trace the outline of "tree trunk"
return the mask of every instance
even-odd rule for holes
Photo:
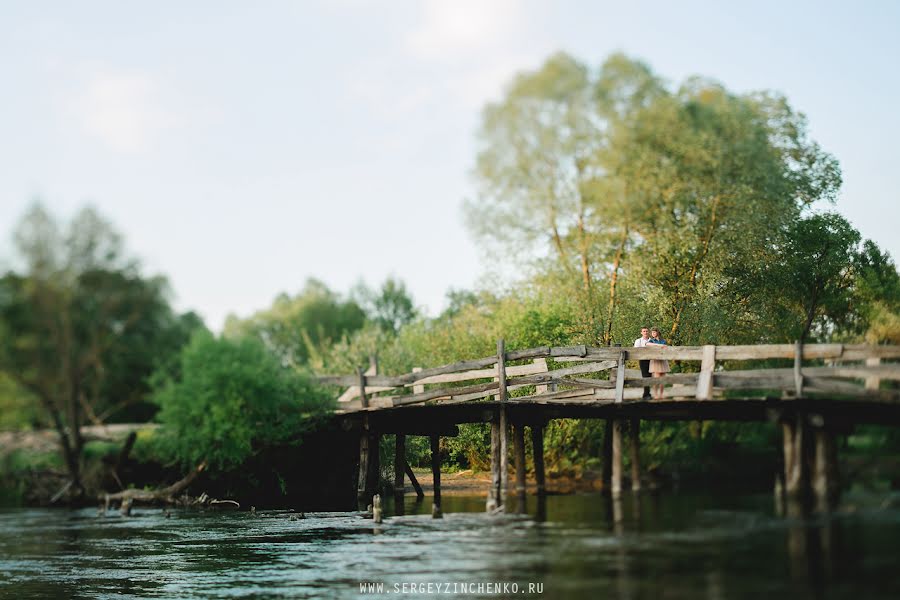
[[[607,313],[607,325],[605,334],[603,340],[603,345],[609,345],[611,342],[611,335],[616,297],[617,276],[628,235],[628,227],[626,226],[623,231],[622,237],[618,246],[611,270],[610,277],[610,294]]]

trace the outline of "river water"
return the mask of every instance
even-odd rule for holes
[[[528,499],[527,514],[486,516],[483,498],[444,497],[445,519],[431,519],[430,497],[418,505],[408,497],[401,517],[388,502],[386,520],[379,526],[357,513],[264,513],[177,511],[138,508],[127,519],[114,512],[100,518],[95,510],[8,509],[0,511],[0,598],[355,598],[359,597],[610,598],[755,598],[900,598],[900,508],[888,508],[891,498],[845,499],[840,509],[826,517],[797,518],[776,516],[771,495],[666,492],[656,495],[624,496],[619,503],[599,495],[550,496],[542,507],[533,496]]]

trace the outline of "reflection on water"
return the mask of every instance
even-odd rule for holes
[[[769,495],[646,494],[613,500],[599,495],[551,496],[540,506],[537,497],[527,497],[525,515],[485,516],[483,497],[443,497],[444,520],[431,519],[430,498],[419,504],[409,496],[400,512],[387,500],[386,515],[401,513],[376,526],[356,513],[316,513],[300,518],[288,512],[244,513],[173,512],[170,519],[160,509],[137,509],[134,517],[97,516],[95,510],[11,510],[0,512],[0,598],[181,598],[360,597],[360,583],[382,584],[391,593],[429,582],[457,584],[506,583],[518,585],[516,597],[538,597],[528,593],[528,584],[542,583],[544,598],[855,598],[900,598],[900,578],[895,576],[900,559],[900,511],[874,508],[840,509],[826,517],[776,516]]]

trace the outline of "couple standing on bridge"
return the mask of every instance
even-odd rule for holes
[[[663,377],[665,373],[669,372],[669,367],[668,360],[662,359],[653,359],[649,360],[639,360],[640,368],[643,377],[650,377],[659,378]],[[667,345],[666,340],[661,338],[659,329],[655,328],[641,327],[640,331],[641,336],[635,340],[634,347],[642,348],[650,344],[656,344],[666,348]],[[662,399],[664,394],[664,384],[653,385],[653,399]],[[651,388],[647,386],[643,388],[643,399],[651,399]]]

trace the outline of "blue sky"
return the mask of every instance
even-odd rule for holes
[[[896,258],[900,257],[897,146],[900,140],[899,2],[607,2],[483,0],[428,1],[100,2],[21,2],[0,4],[0,264],[9,253],[9,232],[35,197],[64,218],[89,202],[113,221],[148,271],[169,276],[178,309],[197,309],[216,330],[230,311],[243,316],[268,305],[278,292],[296,292],[311,275],[344,292],[361,278],[374,285],[393,273],[406,281],[418,303],[434,314],[443,306],[445,290],[484,283],[485,263],[462,223],[461,202],[475,193],[471,178],[479,113],[486,101],[498,98],[516,70],[535,68],[551,53],[562,49],[595,66],[616,49],[647,61],[662,76],[675,84],[693,73],[715,78],[734,91],[777,89],[809,117],[811,136],[841,161],[845,181],[837,209]]]

